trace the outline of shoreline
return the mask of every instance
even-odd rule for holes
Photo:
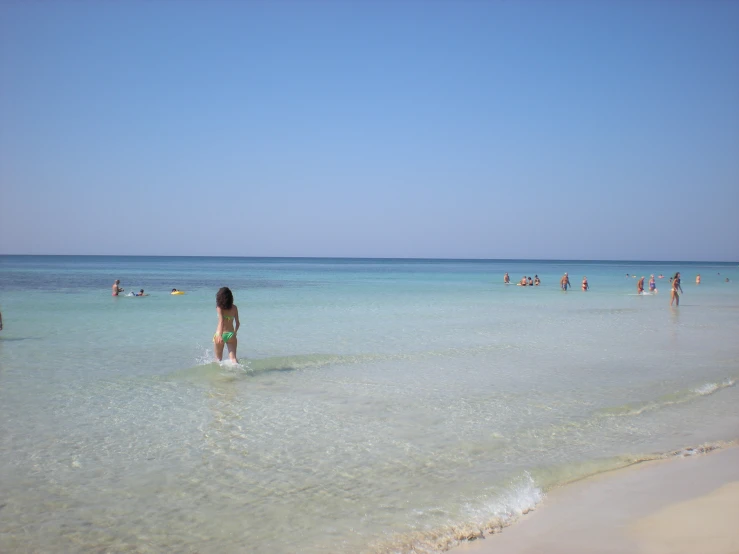
[[[460,554],[525,554],[539,552],[556,554],[641,552],[645,554],[702,552],[716,554],[739,552],[739,526],[728,524],[739,520],[739,446],[733,443],[725,447],[704,451],[693,449],[677,452],[672,457],[642,462],[585,478],[553,489],[535,509],[498,533],[460,544],[449,552]],[[692,450],[697,454],[679,455]]]

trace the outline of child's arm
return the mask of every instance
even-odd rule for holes
[[[223,316],[221,308],[217,306],[218,322],[217,329],[214,338],[215,342],[219,344],[223,342],[222,336],[223,332]]]

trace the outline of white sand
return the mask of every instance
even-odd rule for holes
[[[668,552],[678,554],[712,554],[739,553],[739,480],[724,486],[705,496],[671,505],[637,521],[629,529],[644,554],[658,554]]]
[[[595,477],[552,491],[536,510],[502,532],[461,546],[453,550],[453,554],[539,554],[615,554],[632,553],[655,554],[739,554],[739,448],[728,448],[707,454],[641,464]]]

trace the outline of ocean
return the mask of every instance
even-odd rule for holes
[[[534,507],[552,487],[641,460],[688,453],[739,439],[739,268],[736,263],[140,257],[0,256],[0,308],[5,329],[0,333],[0,552],[390,553],[441,552],[467,537],[509,524]],[[231,287],[241,316],[237,365],[213,362],[211,338],[216,328],[215,293],[222,285]],[[640,296],[628,275],[660,275],[657,295]],[[684,292],[679,308],[671,308],[669,276],[680,270]],[[502,284],[505,271],[515,283],[523,274],[542,278],[538,288]],[[145,289],[148,297],[111,297],[114,279],[127,291]],[[567,271],[575,288],[562,293],[558,282]],[[592,290],[579,290],[585,274]],[[186,295],[169,295],[175,286]]]

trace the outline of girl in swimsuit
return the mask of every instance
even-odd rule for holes
[[[677,272],[672,280],[671,300],[670,305],[671,307],[674,301],[676,305],[679,306],[679,294],[683,292],[680,283],[680,274],[681,273]]]
[[[588,282],[586,276],[583,277],[582,285],[582,289],[583,291],[587,291],[589,288]]]
[[[654,275],[650,275],[649,288],[651,293],[656,291],[656,284],[655,280]]]
[[[237,343],[237,339],[236,335],[240,325],[237,306],[233,304],[233,295],[228,287],[223,287],[217,292],[216,301],[218,320],[218,325],[213,338],[215,354],[216,359],[220,362],[222,360],[224,345],[228,345],[229,357],[232,362],[239,363],[236,357]]]

